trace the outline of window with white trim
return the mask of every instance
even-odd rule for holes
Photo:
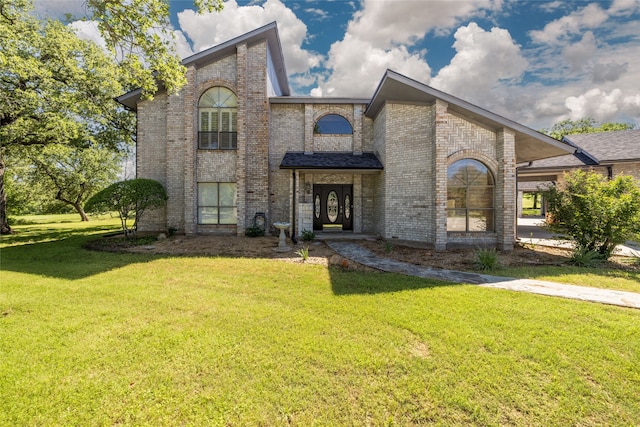
[[[447,191],[447,231],[456,232],[477,232],[494,231],[494,190],[495,186],[493,175],[487,166],[481,162],[473,159],[461,159],[448,167]]]
[[[200,98],[198,106],[199,120],[198,145],[198,149],[215,149],[230,150],[237,149],[237,100],[236,96],[230,89],[223,87],[214,87],[207,90]]]
[[[236,183],[208,182],[202,182],[198,184],[198,224],[232,225],[237,224],[237,206]]]

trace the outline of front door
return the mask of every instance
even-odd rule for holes
[[[314,185],[314,230],[353,230],[353,206],[352,185],[335,185]]]

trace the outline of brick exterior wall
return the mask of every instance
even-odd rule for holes
[[[517,212],[516,199],[517,180],[516,176],[515,153],[515,136],[514,132],[507,129],[503,129],[497,133],[496,143],[498,170],[496,183],[495,200],[496,224],[497,242],[496,242],[498,249],[505,251],[513,250],[516,234],[516,216]]]
[[[310,154],[317,152],[362,152],[362,136],[366,125],[371,126],[373,122],[364,120],[364,105],[344,104],[330,104],[303,103],[299,104],[270,104],[269,147],[270,217],[275,221],[294,221],[291,198],[293,193],[293,178],[291,170],[280,170],[279,166],[286,152],[291,151],[304,152]],[[298,235],[305,229],[313,226],[313,184],[345,184],[353,186],[353,205],[354,209],[353,232],[373,232],[372,188],[369,180],[360,174],[347,173],[329,174],[322,171],[317,172],[305,170],[296,174],[296,198],[299,202],[296,207],[295,230]],[[318,135],[313,132],[316,121],[327,114],[339,114],[349,120],[354,130],[353,135]],[[370,185],[367,189],[368,199],[363,199],[364,187],[363,182]],[[356,150],[357,145],[360,151]]]
[[[381,236],[386,236],[385,227],[386,220],[385,211],[386,198],[387,156],[386,136],[387,118],[387,106],[384,106],[376,117],[372,127],[373,139],[373,150],[385,169],[382,173],[375,175],[372,180],[373,186],[373,208],[373,220],[375,233]]]
[[[385,165],[385,190],[384,217],[386,218],[383,237],[390,239],[433,242],[432,218],[433,214],[433,197],[432,184],[433,168],[430,138],[432,123],[432,107],[403,104],[386,103],[385,143],[386,147]]]
[[[157,94],[153,100],[146,100],[138,103],[136,159],[136,174],[138,178],[145,178],[157,180],[167,187],[167,177],[166,173],[167,165],[166,134],[167,120],[167,94]],[[156,209],[147,212],[138,226],[139,231],[148,231],[165,230],[167,221],[165,209]]]
[[[629,163],[622,163],[614,164],[612,170],[614,176],[622,174],[633,176],[636,181],[640,182],[640,162],[631,162]]]
[[[313,186],[317,184],[344,184],[353,186],[353,232],[377,234],[388,239],[426,243],[440,250],[455,244],[495,245],[504,250],[512,249],[516,209],[515,138],[513,131],[502,129],[497,132],[449,111],[447,103],[439,100],[432,105],[415,105],[387,102],[374,120],[364,116],[365,104],[296,103],[269,103],[267,91],[267,45],[265,41],[251,45],[243,44],[236,46],[236,53],[199,68],[192,66],[187,70],[188,83],[179,93],[172,95],[160,93],[152,100],[139,102],[138,110],[137,176],[159,180],[166,187],[169,197],[168,208],[149,212],[140,224],[140,230],[163,230],[173,227],[186,233],[229,233],[241,235],[258,212],[265,212],[269,231],[275,221],[293,222],[298,234],[313,225]],[[495,205],[496,212],[495,233],[447,233],[447,166],[460,158],[473,158],[486,163],[496,178]],[[237,150],[201,150],[197,148],[198,100],[205,91],[214,86],[223,86],[232,90],[238,98]],[[287,151],[308,152],[375,152],[385,168],[383,172],[358,172],[299,171],[281,170],[279,166]],[[199,182],[236,182],[238,217],[236,226],[197,225],[197,186]],[[353,135],[317,135],[313,133],[314,123],[325,114],[340,114],[352,123]],[[624,169],[640,174],[640,163]]]
[[[292,172],[288,170],[283,170],[279,168],[286,151],[305,151],[306,131],[310,126],[309,139],[313,138],[313,124],[307,125],[307,116],[312,116],[312,105],[294,104],[271,104],[270,111],[270,139],[269,162],[270,201],[268,222],[271,223],[280,221],[293,222],[290,198],[292,182]],[[300,201],[305,202],[311,202],[311,195],[302,194]],[[304,182],[305,177],[301,176],[300,180]]]

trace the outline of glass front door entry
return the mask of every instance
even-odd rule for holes
[[[324,185],[314,185],[314,230],[323,230],[327,231],[334,230],[353,230],[353,206],[352,185]]]

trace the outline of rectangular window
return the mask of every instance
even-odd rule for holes
[[[198,183],[198,224],[215,224],[230,225],[237,224],[237,208],[236,183]]]
[[[198,149],[212,149],[233,150],[237,149],[237,112],[233,109],[228,109],[217,108],[213,109],[201,109],[200,114],[198,138]]]

